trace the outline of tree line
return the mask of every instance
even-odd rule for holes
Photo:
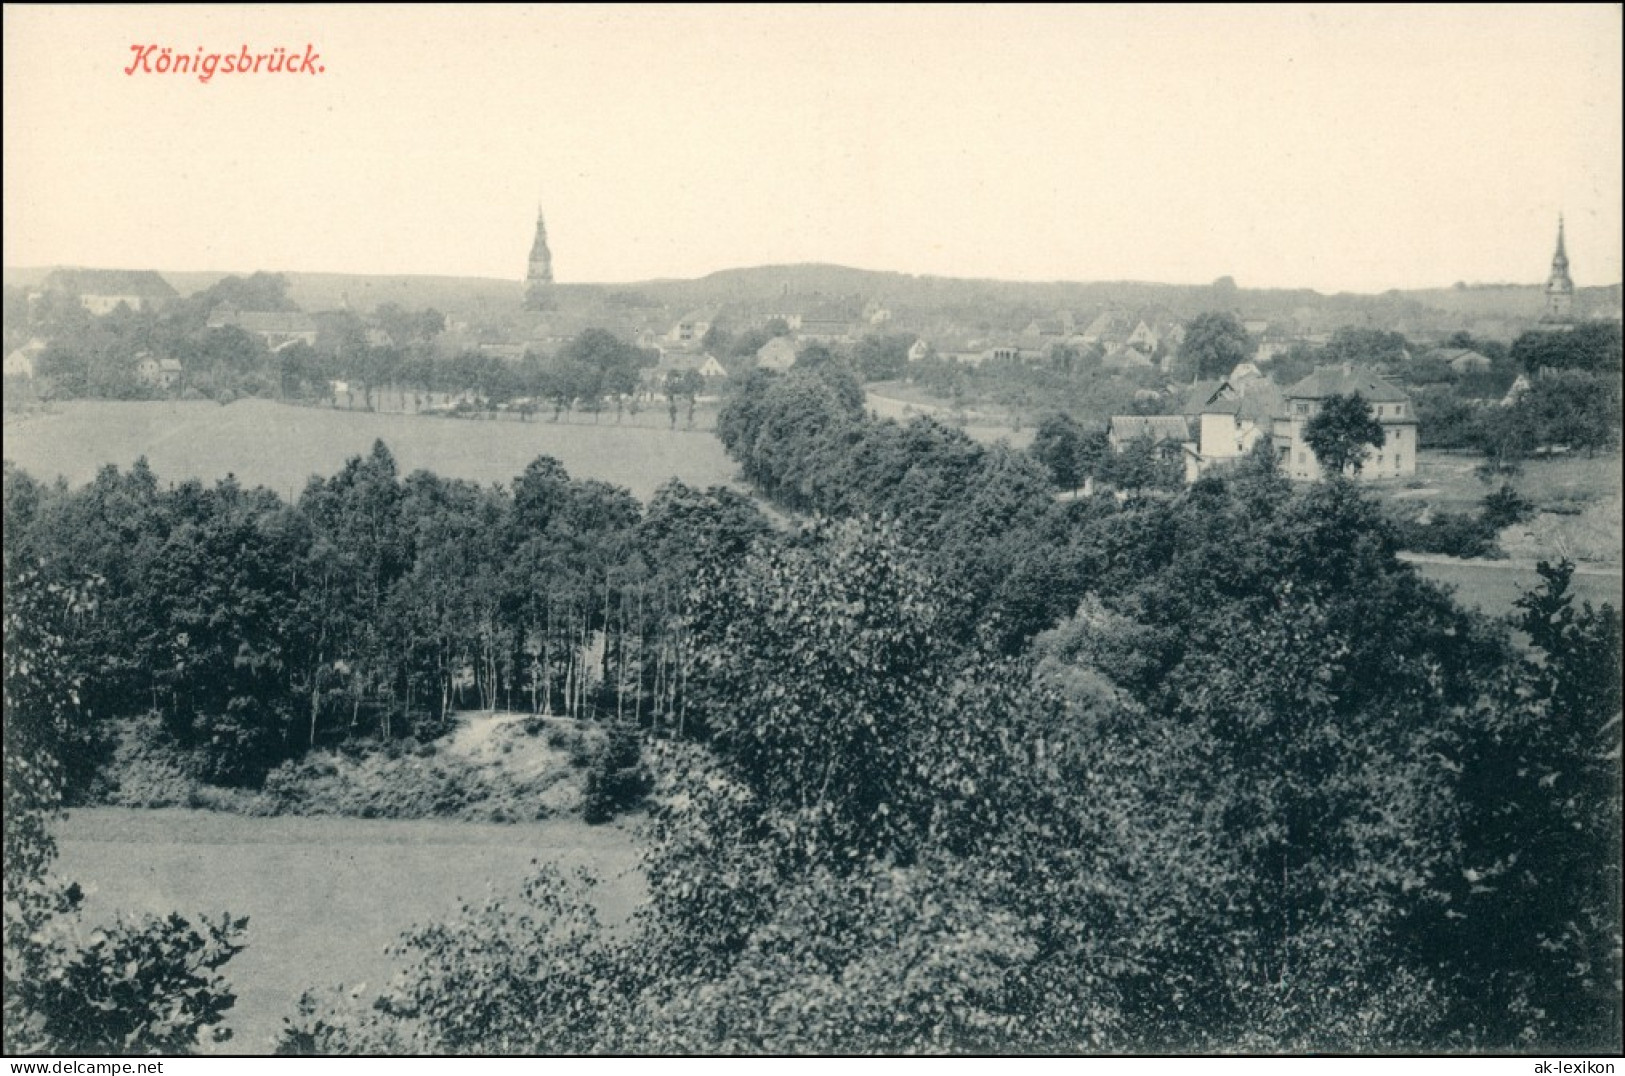
[[[446,319],[435,309],[408,310],[386,302],[366,318],[345,309],[314,316],[315,343],[300,340],[271,348],[263,338],[232,324],[209,326],[210,314],[222,306],[254,312],[293,313],[297,308],[287,295],[288,281],[279,274],[257,273],[248,278],[229,277],[195,295],[155,309],[118,308],[96,317],[70,296],[50,291],[28,301],[17,288],[6,290],[7,351],[34,336],[48,342],[37,361],[36,377],[56,396],[120,399],[205,398],[226,402],[245,396],[332,402],[372,409],[381,389],[416,394],[420,409],[435,397],[460,399],[466,408],[515,407],[525,416],[551,408],[554,420],[577,409],[594,414],[637,407],[636,397],[659,356],[600,329],[586,329],[550,355],[530,350],[518,360],[475,349],[448,350],[439,339]],[[705,385],[694,371],[672,371],[649,389],[665,397],[673,412],[679,399],[692,402]],[[160,379],[144,376],[139,365],[144,358],[175,360],[179,373]]]
[[[160,714],[166,735],[216,784],[254,784],[272,767],[315,746],[436,734],[458,708],[499,708],[619,719],[644,725],[681,724],[681,638],[674,628],[678,599],[696,562],[740,547],[767,526],[747,499],[723,489],[700,491],[670,482],[644,507],[624,491],[597,481],[574,480],[550,457],[536,459],[509,487],[484,487],[419,471],[402,478],[382,442],[331,477],[313,478],[293,504],[265,489],[245,489],[229,478],[209,487],[192,480],[165,489],[142,460],[123,473],[110,466],[80,490],[43,485],[6,466],[7,594],[53,587],[84,587],[90,597],[75,613],[63,644],[81,687],[77,720],[66,730],[71,795],[90,790],[114,720],[145,712]]]
[[[783,375],[759,370],[719,411],[717,435],[746,477],[770,501],[790,511],[842,517],[864,515],[893,521],[904,541],[930,552],[935,569],[956,588],[955,615],[967,633],[982,633],[1010,652],[1074,607],[1084,590],[1089,553],[1068,520],[1091,511],[1089,504],[1058,505],[1051,494],[1049,475],[1031,456],[1001,443],[983,447],[961,431],[924,417],[904,423],[868,417],[858,376],[839,362],[811,368],[798,367]]]

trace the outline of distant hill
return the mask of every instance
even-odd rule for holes
[[[487,307],[496,309],[517,308],[522,298],[522,284],[517,280],[440,276],[390,275],[284,272],[289,282],[289,297],[303,309],[313,311],[337,309],[346,304],[363,313],[390,301],[410,310],[430,306],[449,312],[465,312]],[[232,275],[249,276],[249,272],[197,271],[160,273],[184,296],[195,294]],[[5,286],[38,287],[54,267],[5,268],[4,273]]]
[[[734,306],[761,309],[819,299],[860,298],[904,309],[931,310],[960,319],[977,310],[1032,311],[1034,316],[1066,310],[1080,313],[1112,306],[1136,310],[1156,309],[1181,319],[1207,309],[1233,309],[1252,317],[1294,319],[1302,329],[1324,330],[1351,323],[1391,326],[1410,331],[1464,327],[1481,320],[1504,322],[1509,330],[1539,316],[1544,298],[1541,284],[1500,284],[1326,295],[1310,289],[1259,289],[1136,282],[1030,282],[925,276],[812,263],[729,269],[691,280],[663,279],[617,284],[558,284],[552,290],[558,311],[589,315],[598,311],[681,311],[696,307]],[[505,320],[520,311],[524,285],[516,279],[287,272],[290,297],[305,310],[320,311],[348,306],[363,313],[390,301],[408,309],[430,307],[474,321]],[[1616,315],[1621,306],[1621,285],[1577,288],[1576,307],[1581,314]],[[218,272],[163,272],[181,295],[195,294],[231,274]],[[3,271],[6,286],[38,287],[52,267],[10,267]]]

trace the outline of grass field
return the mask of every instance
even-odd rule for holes
[[[1458,604],[1497,616],[1512,613],[1517,597],[1541,585],[1539,574],[1530,566],[1498,562],[1468,562],[1446,563],[1421,563],[1417,566],[1424,577],[1454,587]],[[1622,578],[1619,574],[1577,574],[1572,577],[1571,588],[1577,602],[1588,601],[1595,607],[1610,603],[1616,610],[1621,609]]]
[[[928,415],[950,425],[959,425],[959,418],[947,404],[907,381],[876,382],[867,388],[866,405],[870,411],[882,418],[905,422],[918,415]],[[1033,439],[1034,430],[1030,424],[1020,424],[1020,428],[1013,429],[1011,417],[1008,412],[993,405],[963,411],[964,423],[961,427],[967,435],[983,443],[990,444],[999,440],[1006,440],[1018,449],[1027,447]]]
[[[1561,456],[1528,461],[1510,483],[1516,491],[1534,504],[1538,513],[1533,520],[1503,530],[1498,545],[1510,558],[1555,560],[1565,555],[1576,561],[1619,565],[1621,560],[1621,459],[1617,453],[1592,458]],[[1500,485],[1483,483],[1473,472],[1482,458],[1472,454],[1425,450],[1419,453],[1417,473],[1413,478],[1373,483],[1382,496],[1395,506],[1419,513],[1425,509],[1476,514],[1485,496]]]
[[[533,860],[591,868],[602,879],[600,913],[608,923],[623,921],[643,898],[643,883],[635,868],[638,851],[629,830],[616,825],[594,828],[573,820],[506,826],[450,822],[298,818],[256,818],[181,809],[148,810],[95,808],[75,810],[56,830],[60,851],[56,873],[87,887],[86,919],[99,922],[117,911],[250,916],[246,949],[223,969],[239,998],[227,1021],[235,1036],[214,1052],[265,1053],[304,989],[367,983],[369,993],[389,979],[393,965],[383,951],[411,926],[451,918],[461,897],[479,901],[489,892],[515,895]]]
[[[512,481],[537,455],[555,455],[574,477],[599,479],[628,489],[642,501],[672,476],[696,486],[732,483],[736,469],[711,431],[614,425],[613,416],[555,424],[541,416],[529,422],[462,420],[297,407],[250,399],[223,406],[208,402],[113,402],[80,400],[52,404],[46,412],[8,415],[3,430],[3,456],[43,481],[61,475],[74,484],[86,482],[107,462],[127,467],[144,454],[162,483],[194,477],[212,481],[233,473],[245,485],[264,485],[284,495],[297,494],[312,474],[334,474],[348,457],[367,452],[376,438],[385,440],[404,475],[419,468],[483,483]]]

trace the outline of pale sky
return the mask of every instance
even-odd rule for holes
[[[604,282],[695,276],[730,267],[813,261],[944,276],[1202,283],[1229,274],[1241,285],[1363,291],[1544,278],[1561,211],[1577,285],[1621,280],[1621,7],[1206,8],[688,8],[6,7],[4,11],[4,264],[69,265],[170,270],[283,270],[522,277],[538,201],[544,206],[559,281]],[[326,71],[318,75],[125,75],[135,43],[236,53],[314,46]]]

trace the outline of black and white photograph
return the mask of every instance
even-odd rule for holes
[[[265,1072],[373,1059],[548,1057],[1078,1057],[1134,1065],[1487,1063],[1506,1073],[1611,1074],[1621,1052],[1622,7],[1618,5],[4,5],[4,1050],[9,1074]]]

